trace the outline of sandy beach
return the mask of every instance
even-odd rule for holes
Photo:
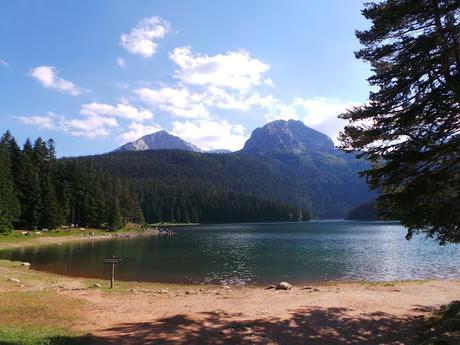
[[[420,344],[420,339],[417,335],[419,328],[437,307],[460,297],[460,281],[421,281],[388,283],[336,282],[295,286],[290,291],[268,290],[264,287],[175,285],[133,282],[117,282],[115,289],[109,290],[107,281],[80,278],[76,279],[25,268],[18,262],[0,261],[0,299],[7,299],[13,294],[41,296],[40,300],[45,304],[61,304],[55,313],[63,312],[67,303],[72,303],[73,318],[65,324],[79,335],[73,341],[94,344],[334,344]],[[0,322],[10,322],[8,316],[3,313]],[[455,341],[460,339],[460,334],[453,334]],[[91,287],[94,283],[101,284],[101,287]],[[39,321],[41,315],[34,315]]]

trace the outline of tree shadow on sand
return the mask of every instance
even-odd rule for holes
[[[293,345],[302,344],[323,345],[346,344],[420,344],[420,339],[415,339],[416,331],[423,323],[425,319],[421,316],[408,315],[400,317],[381,312],[377,312],[365,314],[353,314],[353,310],[344,308],[334,308],[304,307],[291,312],[291,317],[287,319],[268,318],[246,319],[241,315],[228,314],[221,311],[201,313],[198,317],[192,318],[186,315],[176,315],[172,317],[159,319],[153,322],[131,323],[123,323],[103,331],[104,336],[97,337],[89,336],[80,340],[94,344],[156,344],[168,345],[185,344],[190,345],[251,344]]]

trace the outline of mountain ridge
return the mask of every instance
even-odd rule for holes
[[[354,207],[373,198],[364,180],[358,176],[358,172],[367,169],[367,163],[350,154],[342,152],[334,146],[331,138],[296,121],[275,121],[255,130],[241,151],[223,154],[176,149],[165,149],[138,151],[119,151],[97,156],[79,157],[95,166],[117,176],[130,179],[133,186],[137,186],[137,193],[142,196],[142,207],[148,219],[154,222],[159,221],[157,214],[151,208],[156,202],[165,206],[160,213],[168,212],[168,205],[183,199],[181,205],[193,205],[199,200],[208,199],[209,206],[213,204],[212,198],[233,193],[275,201],[303,209],[309,209],[314,216],[322,218],[342,218]]]
[[[177,136],[171,134],[164,130],[159,131],[145,135],[142,137],[131,142],[126,143],[113,151],[111,152],[139,151],[151,150],[168,149],[174,149],[197,152],[201,152],[202,150],[196,146],[188,142]]]
[[[294,120],[275,120],[253,130],[250,137],[246,141],[242,149],[234,152],[256,153],[261,154],[287,152],[298,154],[316,150],[331,151],[335,150],[334,144],[331,138],[325,134],[305,125],[302,121]],[[111,152],[138,151],[168,149],[172,149],[198,152],[221,153],[231,153],[232,151],[224,149],[213,149],[206,151],[187,141],[164,130],[160,130],[127,143],[126,143]]]

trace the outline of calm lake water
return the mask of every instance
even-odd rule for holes
[[[322,221],[305,223],[241,224],[195,226],[177,228],[177,235],[173,237],[142,237],[46,246],[0,252],[0,258],[31,262],[33,268],[72,276],[92,277],[107,279],[110,275],[110,266],[102,263],[104,257],[114,255],[123,257],[123,263],[116,268],[116,279],[143,281],[235,284],[267,284],[284,280],[295,283],[329,280],[365,280],[378,281],[431,278],[446,279],[460,278],[460,245],[439,246],[433,241],[417,235],[412,241],[405,241],[405,229],[397,223],[385,222]]]

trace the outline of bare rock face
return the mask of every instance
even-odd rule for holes
[[[286,282],[280,282],[276,287],[277,290],[291,290],[292,286],[292,285]]]
[[[171,149],[191,151],[200,152],[201,150],[196,146],[176,136],[172,135],[165,131],[160,131],[142,137],[132,142],[123,145],[113,152],[138,151],[152,150],[167,149]]]
[[[246,142],[241,152],[262,154],[273,153],[303,153],[311,151],[335,151],[333,140],[326,135],[307,126],[303,122],[292,120],[287,121],[281,120],[276,120],[254,130],[251,136]]]

